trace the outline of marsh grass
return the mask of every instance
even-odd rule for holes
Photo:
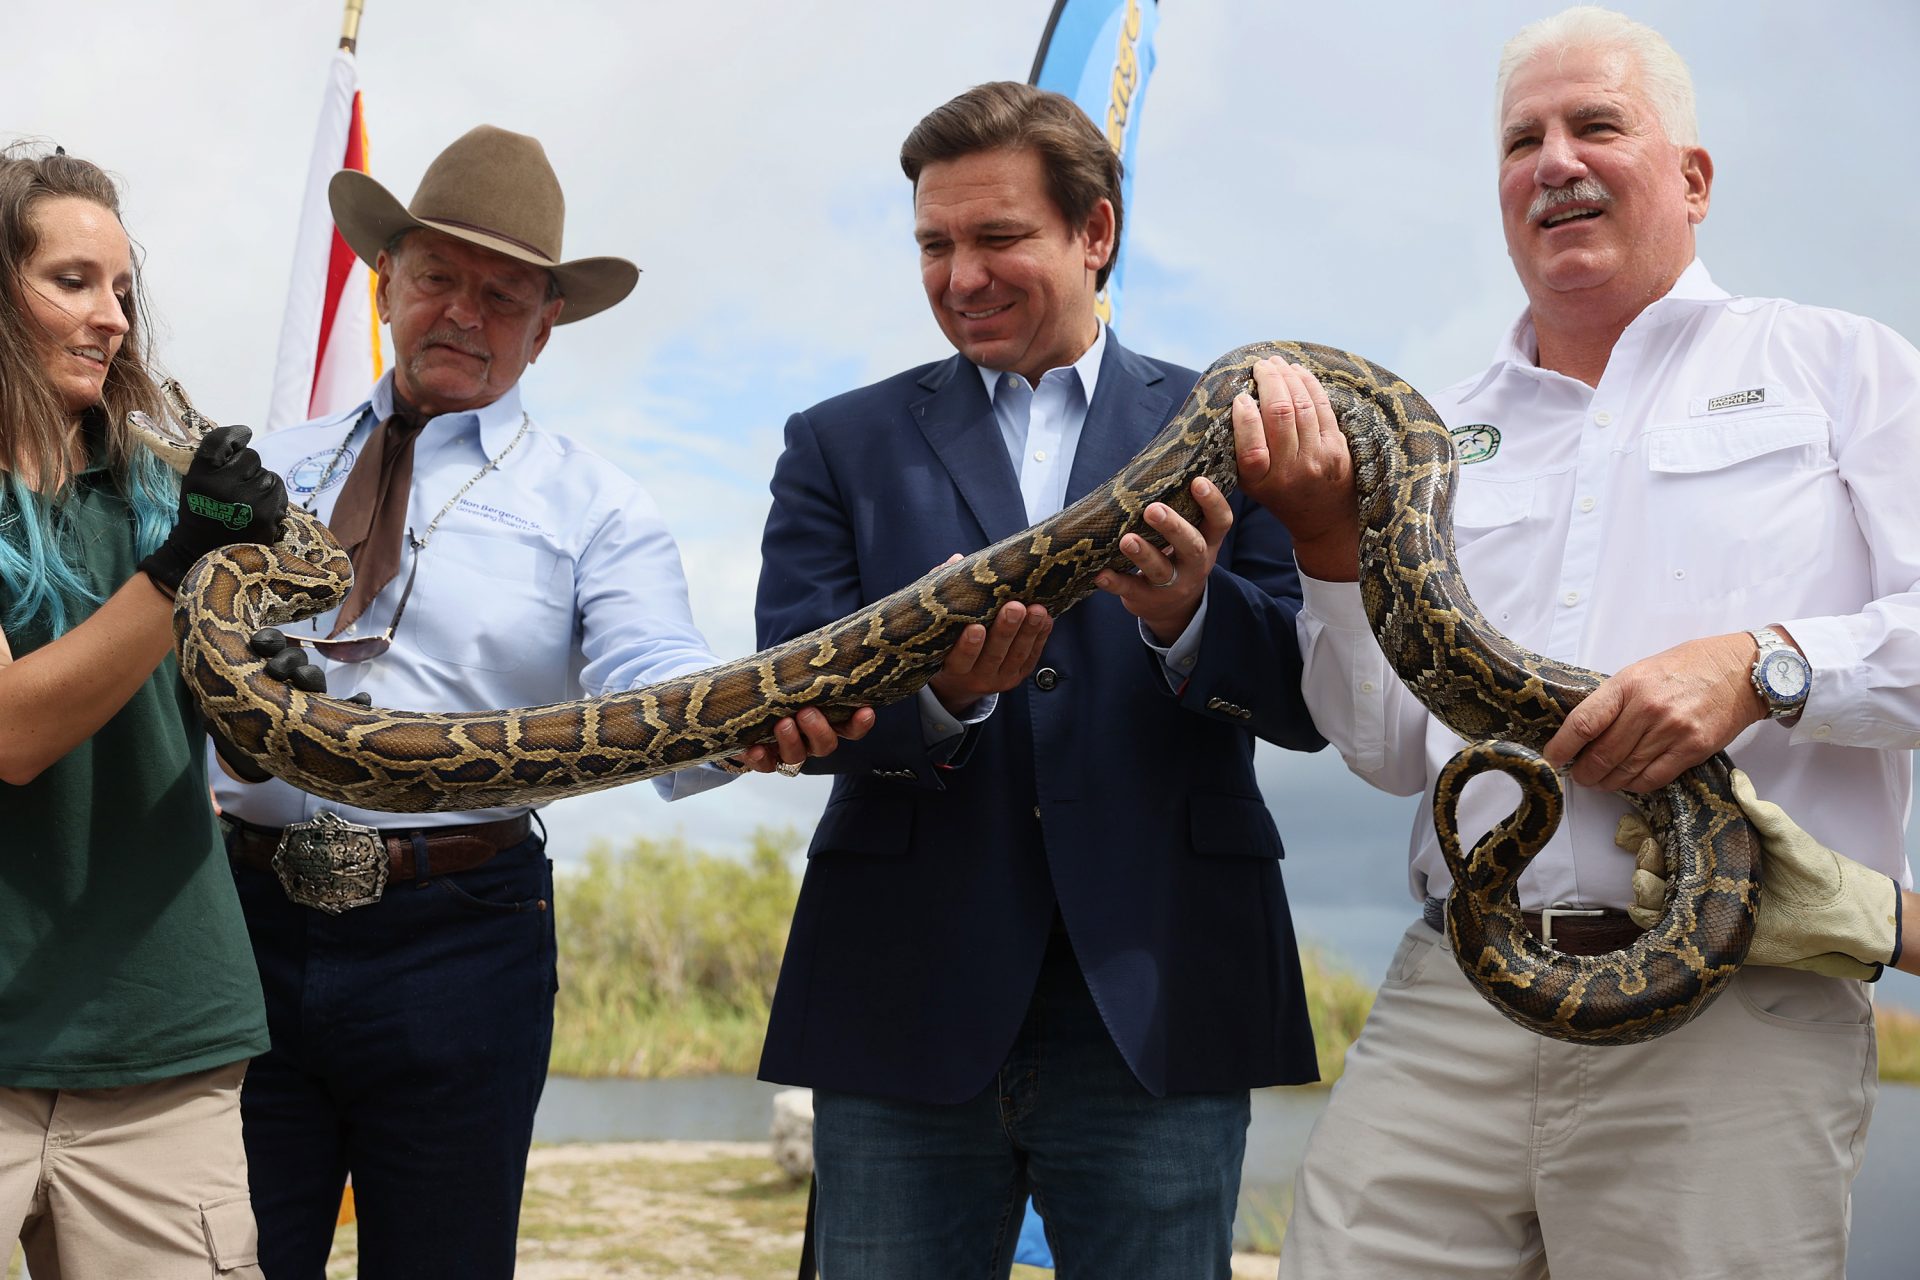
[[[617,853],[602,842],[589,847],[583,868],[564,876],[556,888],[560,975],[551,1071],[571,1075],[653,1078],[714,1073],[750,1074],[754,1069],[798,887],[789,859],[799,840],[793,833],[757,832],[744,858],[722,857],[691,849],[681,840],[637,839]]]
[[[1881,1080],[1920,1083],[1920,1016],[1903,1009],[1882,1004],[1876,1007],[1876,1035],[1879,1057],[1879,1075]]]
[[[1340,1076],[1347,1048],[1359,1034],[1373,1003],[1374,991],[1366,982],[1316,948],[1310,946],[1302,950],[1301,961],[1304,987],[1323,1084],[1329,1085]]]
[[[790,861],[800,842],[796,833],[759,831],[743,857],[725,857],[692,849],[682,840],[636,839],[619,852],[600,842],[590,847],[581,870],[566,873],[558,889],[560,982],[551,1070],[566,1075],[654,1078],[713,1073],[750,1074],[754,1071],[799,881]],[[1321,1072],[1327,1084],[1338,1078],[1347,1047],[1358,1034],[1373,1003],[1373,988],[1340,964],[1310,947],[1301,960]],[[1920,1015],[1882,1005],[1877,1015],[1881,1079],[1920,1083]]]

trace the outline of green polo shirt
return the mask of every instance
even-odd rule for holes
[[[243,918],[210,805],[203,736],[171,655],[103,728],[25,786],[0,785],[0,1086],[50,1088],[111,1087],[149,1082],[223,1065],[264,1052],[268,1042],[261,991]],[[70,503],[73,558],[102,599],[135,573],[132,517],[103,469],[82,475]],[[50,641],[45,625],[38,621],[7,637],[16,659]],[[17,524],[0,537],[18,538]]]

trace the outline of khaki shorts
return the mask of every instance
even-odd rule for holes
[[[1444,939],[1423,923],[1409,929],[1308,1146],[1296,1183],[1294,1214],[1282,1247],[1281,1280],[1517,1280],[1552,1275],[1552,1280],[1837,1280],[1844,1275],[1850,1184],[1859,1167],[1877,1088],[1873,1017],[1863,984],[1780,968],[1745,967],[1712,1005],[1685,1027],[1643,1045],[1582,1046],[1541,1037],[1506,1020],[1467,982]]]
[[[239,1106],[245,1061],[149,1084],[102,1089],[64,1090],[0,1087],[0,1226],[18,1235],[34,1280],[259,1280],[256,1227],[249,1196]]]

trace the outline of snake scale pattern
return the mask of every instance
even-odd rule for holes
[[[1457,885],[1447,905],[1452,946],[1466,974],[1506,1016],[1548,1037],[1598,1044],[1644,1041],[1681,1025],[1718,994],[1746,954],[1758,899],[1758,858],[1718,757],[1650,797],[1633,798],[1662,842],[1669,866],[1667,914],[1627,950],[1596,957],[1567,957],[1527,934],[1513,893],[1520,871],[1559,821],[1559,780],[1533,753],[1601,677],[1520,649],[1487,623],[1465,590],[1452,552],[1451,501],[1455,469],[1451,437],[1422,396],[1392,374],[1352,354],[1305,343],[1258,343],[1230,351],[1205,372],[1174,418],[1116,477],[1044,522],[930,574],[851,616],[762,653],[630,692],[542,707],[465,714],[366,708],[271,678],[247,641],[255,630],[311,616],[337,605],[352,583],[349,561],[323,525],[295,508],[275,545],[233,545],[204,557],[182,581],[174,623],[182,674],[207,716],[232,743],[287,781],[326,799],[379,811],[416,812],[529,804],[602,789],[726,756],[770,737],[774,722],[808,705],[839,714],[908,697],[930,678],[961,631],[1015,598],[1059,613],[1086,597],[1102,569],[1129,567],[1118,546],[1125,532],[1160,540],[1142,516],[1156,500],[1195,518],[1189,483],[1202,474],[1230,493],[1236,483],[1230,407],[1260,357],[1274,354],[1311,369],[1323,383],[1354,455],[1361,504],[1363,600],[1388,661],[1426,707],[1471,746],[1445,770],[1435,797],[1436,820]],[[1490,768],[1510,772],[1523,782],[1522,808],[1463,857],[1452,829],[1455,803],[1466,778]],[[168,403],[185,434],[134,424],[144,443],[183,474],[199,436],[211,426],[170,383]]]

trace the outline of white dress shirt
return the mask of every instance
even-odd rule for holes
[[[1911,494],[1920,473],[1920,353],[1884,325],[1831,310],[1725,294],[1697,261],[1620,336],[1597,388],[1536,366],[1532,320],[1523,314],[1487,370],[1432,397],[1433,406],[1477,459],[1460,465],[1454,536],[1464,579],[1488,621],[1519,643],[1553,658],[1608,672],[1691,639],[1780,623],[1813,667],[1812,691],[1797,725],[1767,721],[1748,727],[1726,750],[1757,787],[1823,842],[1911,885],[1901,838],[1911,792],[1911,750],[1920,744],[1920,514]],[[1319,727],[1361,777],[1396,795],[1425,791],[1462,742],[1426,713],[1387,666],[1366,622],[1357,586],[1303,578],[1305,606],[1299,618],[1306,698]],[[1628,807],[1617,795],[1571,785],[1564,823],[1519,882],[1522,905],[1627,906],[1633,861],[1612,844],[1616,820]],[[1410,886],[1415,897],[1444,896],[1451,885],[1426,806],[1412,830]],[[1515,788],[1504,778],[1474,781],[1460,812],[1465,847],[1511,811]]]
[[[392,618],[417,554],[418,575],[389,651],[363,663],[320,662],[335,697],[370,692],[374,706],[421,711],[467,711],[533,706],[623,691],[718,663],[692,621],[677,547],[650,495],[610,462],[533,422],[517,446],[449,511],[422,552],[405,544],[397,573],[344,636],[379,635]],[[523,422],[518,386],[479,411],[447,414],[428,420],[416,442],[407,516],[412,534],[421,537],[436,514],[485,463],[508,448]],[[253,443],[266,466],[283,474],[291,500],[327,520],[359,450],[377,422],[392,413],[393,397],[390,372],[361,405],[346,413],[259,437]],[[399,816],[361,810],[311,796],[277,779],[246,785],[213,770],[221,809],[249,823],[275,828],[310,819],[321,809],[375,827],[421,827],[491,821],[526,811],[524,807]],[[693,768],[654,781],[669,799],[721,784],[730,774]],[[333,612],[283,628],[292,639],[329,634]],[[343,439],[350,446],[321,482]]]

